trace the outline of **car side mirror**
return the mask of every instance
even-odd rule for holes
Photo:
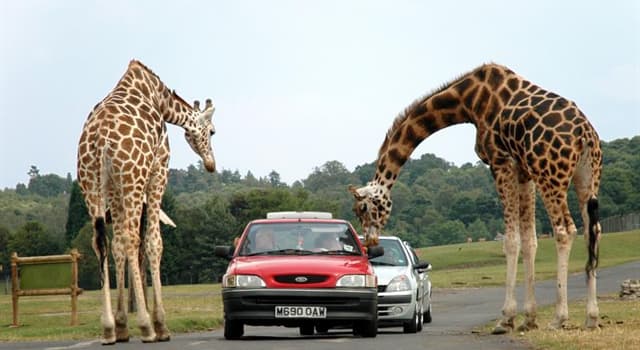
[[[375,246],[371,246],[367,248],[367,255],[369,259],[371,259],[384,255],[384,247],[379,245]]]
[[[223,258],[230,260],[233,256],[234,248],[230,246],[216,246],[214,250],[214,252],[215,256]]]
[[[420,262],[414,266],[414,269],[424,271],[430,271],[432,270],[432,266],[429,262],[423,261],[424,262]]]

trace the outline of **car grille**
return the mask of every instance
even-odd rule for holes
[[[277,282],[281,283],[294,284],[299,284],[320,283],[327,281],[327,276],[317,275],[279,275],[274,278]],[[306,281],[301,282],[297,280],[295,280],[301,278],[301,277],[306,278]]]
[[[259,305],[279,305],[283,304],[292,305],[341,305],[345,306],[354,305],[359,305],[361,299],[357,298],[340,297],[342,298],[328,297],[315,297],[311,298],[302,296],[288,296],[284,295],[282,296],[270,296],[248,297],[244,297],[243,300],[248,303]]]

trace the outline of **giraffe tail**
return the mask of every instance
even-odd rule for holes
[[[107,257],[107,244],[106,223],[104,217],[97,217],[94,221],[94,228],[95,232],[94,239],[94,246],[98,253],[100,275],[101,277],[101,283],[104,283],[104,275],[106,272],[104,268],[104,264]]]
[[[588,225],[588,258],[586,266],[586,272],[588,276],[598,267],[599,251],[598,242],[601,231],[601,227],[599,222],[598,201],[596,197],[592,197],[588,200],[587,209],[589,220]]]

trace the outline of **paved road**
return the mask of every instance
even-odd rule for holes
[[[412,334],[403,334],[401,328],[385,328],[380,330],[377,338],[357,338],[352,336],[350,330],[331,331],[328,335],[300,337],[296,328],[270,327],[246,327],[244,339],[229,342],[222,337],[222,329],[212,332],[176,335],[167,343],[144,344],[134,338],[128,343],[120,343],[113,346],[114,349],[142,349],[165,350],[171,349],[190,350],[213,349],[263,350],[274,349],[280,350],[299,349],[309,350],[340,349],[363,349],[378,350],[401,349],[405,350],[422,349],[493,349],[498,350],[527,349],[526,345],[512,341],[508,336],[479,335],[471,333],[474,327],[485,324],[498,316],[503,302],[504,288],[434,290],[433,322],[426,325],[422,333]],[[621,282],[628,278],[640,279],[640,261],[599,271],[598,280],[599,294],[609,294],[619,291]],[[86,341],[60,342],[0,343],[0,349],[24,350],[39,349],[56,350],[79,349],[104,349],[96,339]],[[538,305],[552,304],[555,300],[554,280],[538,283],[536,290]],[[569,282],[569,299],[583,299],[586,294],[584,273],[571,275]],[[518,300],[523,301],[522,288],[519,288]],[[575,324],[583,320],[573,320]]]

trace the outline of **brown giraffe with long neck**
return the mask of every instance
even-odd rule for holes
[[[503,206],[505,229],[504,249],[507,263],[506,294],[501,318],[493,331],[498,334],[513,330],[517,307],[514,293],[519,250],[522,249],[525,278],[525,320],[520,330],[536,328],[536,306],[534,290],[534,267],[537,244],[535,225],[535,190],[539,190],[553,227],[557,254],[557,297],[555,319],[549,326],[560,329],[568,319],[567,292],[567,273],[569,254],[577,231],[567,205],[567,191],[571,180],[575,187],[585,228],[584,235],[588,247],[586,327],[595,328],[598,324],[595,271],[598,260],[598,243],[601,231],[597,211],[597,196],[601,175],[602,157],[598,135],[584,115],[574,103],[529,82],[506,67],[494,64],[486,64],[464,75],[425,97],[417,100],[398,116],[389,130],[379,151],[375,176],[365,187],[349,189],[355,198],[354,211],[361,222],[367,245],[376,245],[379,233],[387,221],[392,207],[391,190],[403,165],[417,146],[430,135],[443,128],[460,123],[473,123],[477,130],[475,150],[480,159],[489,165]]]
[[[163,247],[159,224],[161,202],[168,178],[169,147],[166,123],[170,123],[184,128],[187,141],[194,151],[202,158],[205,168],[210,172],[215,172],[215,163],[210,141],[214,131],[212,116],[215,109],[211,100],[207,100],[204,110],[200,112],[198,101],[191,106],[163,84],[159,77],[140,62],[134,60],[129,63],[128,69],[112,91],[94,107],[83,128],[78,147],[78,178],[94,228],[93,247],[100,263],[103,297],[102,323],[104,344],[112,344],[118,341],[128,341],[127,310],[124,300],[125,266],[127,260],[129,272],[133,277],[133,285],[137,307],[137,316],[143,342],[166,341],[170,339],[170,333],[166,326],[161,292],[160,265]],[[111,251],[115,262],[118,303],[116,314],[112,313],[108,264],[108,243],[106,233],[106,211],[108,207],[113,225],[113,237],[111,241]],[[145,254],[151,274],[154,300],[151,320],[147,310],[142,279],[144,266],[139,263],[139,253]],[[147,219],[146,234],[141,238],[141,216],[145,207]]]

